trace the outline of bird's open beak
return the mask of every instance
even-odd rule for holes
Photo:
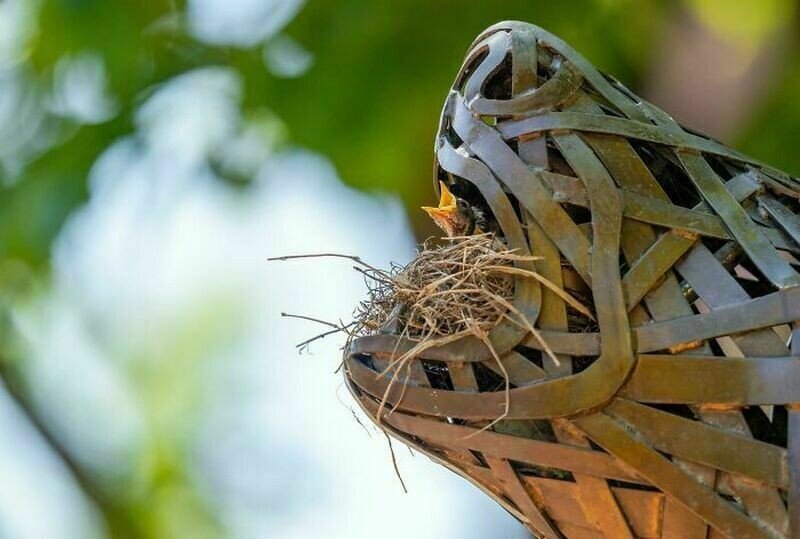
[[[422,208],[432,219],[436,225],[446,232],[449,237],[455,234],[457,216],[458,210],[455,196],[452,194],[444,183],[440,181],[440,199],[438,207],[423,206]]]
[[[424,205],[421,209],[425,211],[433,220],[437,222],[443,219],[451,219],[454,214],[454,209],[446,208],[440,208],[425,206]]]
[[[438,207],[423,206],[422,208],[434,221],[439,222],[440,219],[452,219],[457,210],[456,199],[444,183],[440,181],[440,199]]]

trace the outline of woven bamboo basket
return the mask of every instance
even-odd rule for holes
[[[391,334],[372,335],[353,341],[345,357],[347,386],[365,411],[374,418],[385,390],[394,412],[384,414],[379,425],[396,437],[471,481],[541,537],[612,538],[800,537],[800,359],[800,330],[794,329],[800,317],[800,204],[800,181],[709,138],[686,128],[597,69],[559,38],[536,26],[506,21],[486,29],[472,45],[445,103],[436,142],[435,179],[490,209],[507,244],[523,253],[540,255],[542,260],[519,262],[591,304],[597,324],[582,319],[559,296],[529,278],[516,281],[514,303],[536,327],[560,360],[557,364],[542,353],[539,342],[516,326],[499,325],[490,336],[511,382],[509,415],[501,422],[481,430],[505,410],[504,382],[484,343],[470,337],[426,352],[411,362],[408,384],[390,387],[389,375],[378,375],[395,355],[412,345]]]

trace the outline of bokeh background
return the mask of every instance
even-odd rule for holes
[[[793,174],[800,174],[800,54],[797,9],[794,0],[571,1],[337,0],[0,0],[0,538],[13,538],[524,537],[524,532],[510,517],[465,482],[396,443],[394,449],[408,495],[394,474],[387,439],[358,416],[336,373],[342,340],[331,336],[299,355],[295,344],[325,328],[279,316],[282,310],[329,320],[346,319],[365,289],[346,262],[327,260],[267,263],[268,256],[326,251],[356,254],[379,266],[411,259],[416,243],[435,231],[417,207],[431,201],[431,152],[440,106],[468,44],[485,27],[504,18],[531,21],[559,34],[599,66],[684,122]]]

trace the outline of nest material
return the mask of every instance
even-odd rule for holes
[[[477,235],[445,238],[445,244],[436,244],[430,239],[424,243],[417,257],[406,266],[395,266],[387,272],[371,267],[359,270],[365,274],[369,290],[368,297],[360,303],[354,314],[346,350],[354,338],[383,333],[391,333],[418,343],[415,347],[393,361],[393,367],[429,348],[446,344],[470,335],[484,342],[497,361],[500,371],[504,370],[489,338],[490,331],[505,321],[531,333],[537,339],[542,350],[558,365],[559,360],[540,336],[539,332],[513,304],[515,276],[534,279],[560,297],[571,308],[573,320],[579,320],[584,327],[595,322],[591,310],[568,292],[536,272],[518,267],[518,263],[530,263],[542,258],[518,254],[517,250],[509,248],[492,233]]]
[[[396,266],[390,273],[366,271],[369,290],[368,298],[360,304],[355,314],[356,325],[353,335],[360,336],[400,328],[404,336],[415,341],[465,335],[477,330],[487,332],[509,317],[509,307],[513,298],[512,261],[535,259],[520,256],[489,234],[482,234],[468,237],[448,238],[444,245],[436,245],[428,240],[416,258],[405,267]]]
[[[514,267],[513,262],[533,262],[537,257],[520,255],[508,248],[492,234],[479,235],[445,238],[446,244],[436,245],[428,239],[416,258],[405,267],[396,266],[388,273],[372,268],[364,270],[369,290],[368,298],[361,302],[354,315],[354,325],[350,338],[386,332],[398,333],[416,344],[403,354],[392,353],[392,360],[383,372],[393,371],[392,382],[384,393],[376,417],[380,421],[389,392],[402,370],[406,369],[404,385],[408,383],[411,359],[430,348],[447,344],[469,335],[476,337],[488,346],[503,375],[506,395],[510,389],[509,377],[488,336],[489,332],[504,320],[539,334],[513,305],[514,283],[513,274],[542,279],[541,275]],[[507,396],[504,411],[484,429],[503,419],[508,412],[509,400]]]
[[[535,336],[544,351],[557,366],[560,361],[528,319],[513,305],[515,277],[535,279],[563,299],[580,318],[593,321],[593,316],[589,309],[567,292],[536,272],[518,266],[536,261],[542,257],[521,255],[509,248],[491,232],[477,235],[446,238],[444,244],[435,244],[429,239],[415,259],[406,266],[395,266],[389,273],[369,266],[358,270],[365,274],[370,293],[356,310],[345,350],[349,350],[352,339],[382,333],[393,333],[416,344],[402,354],[393,349],[390,363],[383,369],[383,374],[392,372],[392,382],[385,390],[376,417],[379,423],[392,385],[402,380],[403,388],[409,382],[412,360],[430,348],[445,345],[468,336],[475,337],[489,349],[506,394],[504,410],[482,428],[487,429],[507,417],[510,403],[511,378],[489,336],[491,331],[505,321]],[[405,369],[405,378],[399,377]]]

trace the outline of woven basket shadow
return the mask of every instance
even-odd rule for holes
[[[435,184],[446,182],[454,192],[491,210],[507,245],[543,257],[535,263],[521,262],[592,306],[596,323],[572,310],[559,296],[530,279],[517,279],[514,305],[525,313],[560,359],[558,364],[542,353],[536,339],[515,326],[498,326],[491,336],[511,383],[509,416],[489,429],[480,430],[504,412],[506,399],[502,372],[486,346],[471,337],[427,352],[410,362],[407,386],[390,386],[388,402],[396,410],[383,416],[380,426],[475,484],[541,537],[675,538],[800,536],[800,528],[791,525],[798,520],[800,421],[794,407],[800,400],[800,336],[788,349],[793,325],[800,317],[800,212],[798,180],[686,128],[597,69],[556,36],[526,23],[506,22],[488,28],[472,45],[445,104],[436,143]],[[381,334],[355,340],[345,357],[348,388],[373,419],[391,375],[378,376],[395,352],[409,349],[393,335]]]

